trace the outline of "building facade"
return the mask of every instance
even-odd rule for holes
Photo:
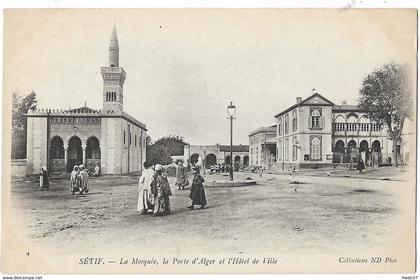
[[[200,165],[205,165],[208,169],[211,165],[218,164],[231,164],[230,149],[230,145],[221,145],[217,144],[215,145],[188,145],[184,146],[184,152],[183,159],[184,165],[193,164],[197,163]],[[249,145],[232,145],[233,162],[238,163],[240,168],[244,168],[249,166]]]
[[[276,143],[276,131],[277,125],[271,125],[273,126],[259,128],[249,133],[249,147],[250,165],[255,166],[262,166],[267,168],[271,168],[271,167],[276,161],[277,148]]]
[[[44,109],[32,111],[27,114],[27,149],[26,174],[34,174],[39,172],[40,167],[44,166],[51,172],[70,172],[74,165],[84,164],[90,171],[98,164],[102,174],[117,174],[141,171],[146,155],[146,125],[132,117],[123,111],[123,87],[126,76],[124,69],[119,66],[119,48],[117,34],[114,26],[109,47],[109,66],[100,68],[103,80],[103,88],[102,97],[103,103],[102,110],[96,110],[85,106],[70,110],[58,110]]]
[[[334,163],[356,163],[358,157],[363,158],[367,166],[378,165],[391,162],[392,154],[392,141],[388,138],[386,129],[371,121],[364,116],[365,112],[360,110],[354,105],[348,105],[344,102],[340,105],[336,105],[318,93],[314,93],[303,101],[301,97],[296,98],[296,103],[275,116],[276,122],[276,134],[275,138],[276,148],[276,156],[273,165],[274,169],[283,170],[310,168],[317,168],[330,166]],[[257,156],[262,156],[254,151],[258,149],[262,150],[265,143],[261,140],[264,134],[258,130],[249,134],[251,150],[251,164],[258,165]],[[255,140],[259,134],[260,140]]]

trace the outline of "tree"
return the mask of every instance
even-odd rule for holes
[[[159,145],[165,147],[170,152],[171,156],[179,156],[184,154],[184,146],[188,144],[185,142],[183,137],[178,135],[168,135],[170,136],[163,137],[155,141],[154,145]]]
[[[176,156],[183,155],[184,151],[184,146],[187,144],[182,136],[174,135],[168,135],[170,136],[163,137],[159,139],[154,142],[148,135],[146,138],[146,142],[147,146],[146,151],[146,159],[153,164],[157,164],[155,163],[166,165],[172,163],[172,156]]]
[[[16,93],[13,93],[12,102],[12,153],[11,155],[13,159],[22,159],[26,158],[26,131],[27,127],[25,114],[27,114],[29,110],[35,110],[37,105],[36,95],[33,91],[25,97],[23,97]]]
[[[405,120],[411,117],[413,109],[412,98],[412,89],[407,66],[394,63],[388,63],[370,73],[363,81],[359,94],[359,105],[360,109],[366,112],[366,117],[382,126],[386,124],[388,135],[393,142],[393,153],[392,160],[393,166],[397,166],[398,153],[397,148],[398,141],[400,140]]]
[[[154,165],[154,164],[158,164],[167,165],[172,163],[172,159],[170,153],[167,148],[164,147],[160,145],[152,145],[146,149],[146,157],[147,161]]]

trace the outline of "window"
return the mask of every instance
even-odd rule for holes
[[[292,130],[295,131],[297,130],[297,111],[296,108],[293,112],[292,110]]]
[[[283,121],[282,117],[279,118],[278,129],[278,134],[280,137],[283,133],[282,129],[283,127],[282,121]]]
[[[292,150],[293,148],[292,153],[292,157],[293,161],[296,161],[297,159],[297,139],[298,138],[294,137],[292,139],[292,146],[293,144]]]
[[[285,132],[283,133],[288,134],[289,128],[289,116],[287,113],[285,116],[285,125],[284,130]]]
[[[287,161],[289,160],[289,139],[287,139],[289,138],[285,139],[285,152],[284,156],[286,162]]]
[[[123,144],[127,143],[126,142],[126,132],[124,129],[123,140]]]
[[[137,138],[135,133],[134,137],[135,141],[135,146],[137,146]]]
[[[311,115],[311,127],[314,128],[320,128],[320,117],[321,115],[319,110],[312,110]]]
[[[313,137],[311,141],[311,160],[320,160],[321,158],[321,143],[320,138],[316,137]]]

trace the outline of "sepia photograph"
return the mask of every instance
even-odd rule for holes
[[[9,274],[117,274],[316,273],[416,273],[417,9],[55,9],[4,9],[3,26],[2,249],[2,272]]]

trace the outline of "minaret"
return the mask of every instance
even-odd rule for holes
[[[118,39],[115,25],[114,24],[110,41],[109,52],[109,66],[112,67],[118,67],[119,65],[119,52]]]
[[[115,25],[114,25],[110,41],[109,50],[109,67],[101,67],[101,73],[104,81],[103,86],[103,109],[104,113],[118,113],[122,112],[123,108],[123,86],[126,76],[126,74],[123,68],[119,66],[119,50],[118,39]]]

